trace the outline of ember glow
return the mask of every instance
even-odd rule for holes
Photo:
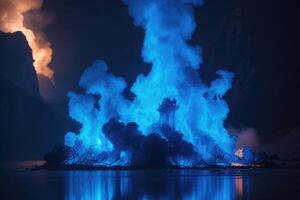
[[[0,31],[7,33],[12,33],[19,32],[23,33],[27,40],[28,44],[32,51],[32,55],[34,62],[33,64],[36,72],[38,75],[42,75],[50,79],[52,79],[54,73],[52,69],[48,66],[52,59],[52,55],[53,51],[50,46],[49,42],[45,40],[44,35],[40,29],[35,26],[33,30],[25,26],[24,22],[25,18],[24,14],[29,11],[34,10],[41,8],[42,4],[42,0],[0,0]]]
[[[244,149],[240,148],[236,150],[235,155],[241,159],[243,158],[243,150]]]
[[[131,101],[122,96],[127,84],[125,80],[108,72],[108,65],[102,60],[97,61],[82,74],[79,84],[85,91],[84,95],[73,92],[69,92],[69,112],[71,117],[82,125],[79,133],[68,132],[65,137],[65,144],[73,149],[66,163],[69,164],[116,165],[151,165],[159,163],[163,166],[173,165],[178,166],[229,165],[234,161],[239,159],[235,156],[235,141],[224,127],[224,122],[230,109],[223,97],[230,88],[234,74],[225,70],[217,70],[218,78],[209,84],[203,83],[198,71],[203,61],[201,55],[200,47],[188,44],[196,27],[193,14],[195,6],[200,6],[203,2],[199,0],[124,0],[127,6],[136,26],[146,29],[142,56],[145,62],[152,64],[151,70],[148,75],[141,74],[137,77],[135,82],[131,87],[131,91],[136,97]]]

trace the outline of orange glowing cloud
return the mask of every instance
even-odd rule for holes
[[[26,38],[28,44],[32,51],[32,56],[34,61],[33,65],[37,74],[42,75],[52,80],[53,75],[54,73],[52,69],[48,66],[52,59],[53,50],[51,49],[51,45],[43,36],[42,32],[38,26],[33,29],[26,27],[24,22],[25,20],[25,13],[29,11],[34,10],[41,8],[42,4],[42,0],[0,0],[0,31],[7,33],[22,32]]]

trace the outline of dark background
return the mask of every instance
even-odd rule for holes
[[[146,73],[150,70],[150,66],[142,62],[141,51],[144,34],[143,30],[134,26],[125,6],[120,0],[91,0],[86,2],[69,0],[45,0],[42,11],[53,20],[45,29],[48,40],[52,43],[54,53],[51,65],[55,72],[55,86],[51,86],[46,80],[41,80],[42,86],[43,98],[39,91],[38,79],[33,69],[30,49],[21,33],[7,34],[0,32],[0,86],[1,90],[0,107],[0,160],[15,160],[38,159],[56,143],[63,143],[63,137],[66,131],[78,128],[78,125],[68,118],[66,92],[72,90],[79,90],[77,83],[84,69],[92,64],[95,59],[103,59],[108,63],[110,71],[116,75],[124,77],[130,85],[134,82],[137,74]],[[233,87],[226,97],[231,110],[225,126],[244,127],[253,127],[257,130],[262,143],[269,143],[280,138],[289,136],[291,132],[295,133],[290,140],[296,141],[299,136],[297,131],[300,127],[298,115],[300,111],[298,90],[300,85],[298,64],[299,22],[298,6],[288,1],[270,0],[207,0],[204,6],[195,9],[197,28],[190,44],[199,44],[203,49],[204,63],[200,70],[201,78],[208,84],[215,76],[215,71],[220,68],[231,70],[236,75]],[[133,98],[127,90],[126,97]]]

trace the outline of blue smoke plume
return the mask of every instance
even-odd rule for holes
[[[199,157],[207,162],[215,161],[219,153],[230,156],[234,154],[234,142],[223,125],[229,111],[228,105],[222,98],[231,87],[233,73],[223,70],[217,70],[218,78],[207,85],[202,82],[198,71],[203,61],[201,55],[201,47],[188,44],[196,27],[195,20],[193,14],[195,6],[200,6],[203,2],[198,0],[124,0],[135,25],[145,29],[145,35],[142,56],[144,61],[153,65],[148,75],[140,74],[131,88],[131,92],[135,94],[135,98],[131,101],[124,98],[123,93],[127,86],[125,80],[107,72],[107,64],[103,61],[97,61],[85,71],[80,80],[79,85],[87,92],[83,94],[69,93],[69,111],[72,118],[83,125],[78,134],[70,132],[65,135],[65,144],[76,149],[77,155],[83,155],[88,151],[96,155],[105,152],[112,152],[115,146],[103,132],[102,127],[111,119],[117,118],[121,123],[128,123],[133,122],[137,124],[139,133],[146,136],[153,133],[159,133],[163,139],[168,140],[163,135],[159,125],[160,115],[158,108],[165,98],[175,99],[178,106],[175,117],[176,131],[182,133],[184,141],[192,144],[195,151]]]

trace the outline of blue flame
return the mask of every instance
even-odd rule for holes
[[[120,121],[125,123],[134,122],[138,125],[142,134],[147,135],[151,133],[159,120],[159,113],[157,109],[165,98],[176,99],[179,106],[175,117],[176,130],[183,133],[185,140],[193,144],[195,150],[201,158],[207,161],[215,160],[216,152],[220,152],[225,155],[233,155],[234,147],[233,141],[223,125],[229,111],[227,103],[222,98],[231,87],[234,74],[223,69],[217,71],[218,78],[207,85],[202,82],[198,72],[202,62],[201,51],[200,47],[188,44],[196,27],[194,16],[194,6],[202,5],[202,0],[123,0],[128,6],[130,15],[134,20],[134,24],[145,29],[145,36],[142,54],[144,61],[153,65],[148,75],[140,74],[131,88],[131,92],[136,95],[132,102],[124,98],[123,93],[127,86],[124,79],[110,74],[106,63],[100,60],[95,62],[91,67],[87,68],[80,80],[79,84],[86,92],[85,94],[69,93],[69,108],[70,116],[83,125],[78,134],[68,132],[65,138],[65,145],[76,148],[79,155],[90,151],[94,153],[109,152],[113,151],[113,145],[103,134],[102,127],[109,119],[118,117]]]

